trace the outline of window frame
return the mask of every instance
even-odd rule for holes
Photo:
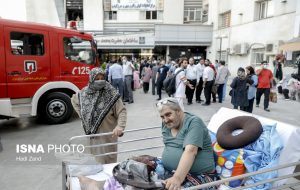
[[[64,59],[70,61],[74,61],[82,64],[89,65],[93,65],[95,62],[96,58],[96,54],[94,48],[93,41],[86,39],[80,39],[83,41],[79,43],[85,42],[89,42],[90,47],[89,45],[88,49],[83,47],[81,49],[79,48],[74,48],[73,44],[78,44],[76,43],[72,43],[70,39],[73,38],[69,36],[65,36],[62,41],[63,45],[63,51]],[[81,53],[83,58],[83,56],[87,56],[87,52],[88,53],[90,58],[85,60],[80,60],[80,53]],[[71,47],[72,52],[67,52],[67,47]],[[68,46],[70,45],[65,43],[70,42],[72,46]]]
[[[219,60],[223,60],[227,62],[228,60],[228,55],[229,55],[227,50],[220,50],[222,51],[218,50],[216,52],[216,56],[218,60],[220,57],[220,52],[221,54],[221,59]]]
[[[260,20],[272,17],[274,16],[274,2],[271,0],[265,0],[257,2],[256,1],[257,6],[256,11],[257,9],[257,13],[256,15],[257,19],[255,20]]]
[[[202,20],[202,12],[200,8],[196,8],[196,7],[194,8],[185,8],[184,11],[184,22],[201,22]],[[197,19],[197,12],[199,16],[199,19]],[[185,20],[186,16],[188,19],[189,20]],[[193,15],[193,16],[190,15],[194,14]]]
[[[111,11],[111,0],[103,0],[103,8],[104,12],[109,11]]]
[[[255,65],[260,65],[262,61],[264,61],[266,56],[265,49],[266,48],[255,48],[257,49],[252,49],[251,54],[251,63],[253,63]]]
[[[219,26],[218,28],[220,29],[227,28],[231,26],[231,10],[229,11],[227,11],[223,13],[219,14]]]
[[[44,56],[45,54],[45,38],[44,34],[39,33],[25,32],[15,31],[11,31],[9,36],[11,52],[12,55],[23,56]],[[12,46],[13,41],[18,41],[22,42],[22,48],[21,46],[17,46],[16,48]],[[34,42],[34,38],[32,37],[39,37],[40,39],[39,43],[30,42],[30,40],[33,40]],[[14,36],[24,36],[21,38],[14,38]],[[40,45],[40,48],[39,48],[34,45]],[[27,40],[23,37],[27,36],[28,38]],[[26,53],[28,52],[30,51],[31,53]],[[33,53],[31,52],[35,52],[37,53]],[[25,42],[28,41],[27,43]],[[24,50],[27,49],[26,51]]]
[[[104,11],[104,20],[117,20],[118,15],[117,12],[118,11]]]
[[[158,20],[159,13],[158,12],[160,11],[154,10],[147,11],[149,10],[143,12],[145,12],[145,20]],[[155,12],[156,18],[152,18],[155,16],[153,16],[154,14]],[[147,15],[148,13],[150,17],[148,18],[147,19]]]

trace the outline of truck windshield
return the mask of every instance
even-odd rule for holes
[[[85,39],[79,40],[72,40],[72,37],[65,37],[63,41],[64,45],[64,54],[65,58],[70,60],[75,61],[86,64],[94,64],[95,62],[95,58],[94,47],[92,47],[92,41],[88,40],[83,40]]]

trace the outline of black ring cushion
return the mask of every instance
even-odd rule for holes
[[[229,150],[234,149],[241,148],[248,145],[257,140],[263,131],[263,129],[261,124],[258,119],[255,118],[250,116],[239,116],[228,120],[222,124],[219,128],[217,132],[217,141],[220,146],[225,149]],[[243,132],[235,136],[232,135],[233,130],[234,131],[238,129],[242,129],[244,131]]]

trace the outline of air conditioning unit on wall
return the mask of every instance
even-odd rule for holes
[[[188,16],[185,16],[184,18],[184,22],[189,22],[190,21]]]
[[[244,55],[248,54],[248,50],[249,46],[248,43],[243,43],[239,44],[236,44],[233,48],[234,53],[237,55]]]
[[[232,48],[227,48],[227,53],[230,55],[235,55],[236,54],[234,49]]]
[[[265,53],[269,55],[274,55],[279,53],[279,46],[283,44],[283,41],[281,40],[277,40],[279,41],[268,42],[266,43],[265,48]]]

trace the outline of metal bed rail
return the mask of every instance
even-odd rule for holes
[[[264,169],[259,171],[248,173],[241,175],[228,178],[200,185],[183,189],[186,190],[193,190],[205,188],[214,186],[224,184],[228,182],[236,180],[241,179],[260,174],[279,170],[300,165],[300,161],[284,164],[272,168]],[[251,187],[255,187],[267,183],[271,183],[282,180],[295,177],[300,176],[300,172],[290,174],[281,176],[274,178],[261,181],[251,184],[240,187],[234,188],[229,189],[239,190],[246,189]],[[159,139],[163,137],[160,135],[158,136],[154,136],[142,138],[123,140],[114,143],[110,143],[95,145],[88,145],[84,147],[91,148],[108,146],[128,143],[137,142],[148,140]],[[148,150],[165,147],[163,145],[159,145],[155,146],[152,146],[136,148],[123,150],[115,152],[111,152],[97,155],[94,156],[105,156],[114,154],[118,154]],[[95,137],[99,137],[108,135],[112,135],[112,132],[107,133],[88,135],[74,136],[69,139],[69,144],[78,139]],[[123,132],[126,134],[136,132],[161,128],[159,125],[154,127],[150,127],[138,129],[126,130]],[[273,187],[272,189],[283,189],[300,185],[300,181],[298,182],[289,184],[285,184],[277,187]]]
[[[300,161],[299,161],[291,163],[285,164],[284,164],[271,168],[265,169],[258,171],[244,174],[237,176],[232,177],[216,181],[200,185],[188,188],[183,189],[185,190],[193,190],[210,187],[212,186],[219,185],[235,180],[246,178],[252,176],[259,174],[265,173],[282,169],[295,166],[300,165]],[[266,183],[274,182],[293,177],[300,176],[300,172],[296,172],[296,173],[285,175],[271,179],[261,181],[254,183],[250,185],[246,185],[242,187],[234,188],[230,188],[236,190],[246,189],[251,187],[255,187]],[[300,185],[300,180],[299,182],[290,184],[286,184],[282,186],[275,187],[272,189],[281,189],[295,186]]]
[[[109,146],[114,145],[124,144],[128,143],[144,141],[149,140],[158,139],[162,139],[162,136],[161,135],[155,136],[140,138],[124,140],[120,140],[116,142],[110,143],[101,144],[97,145],[87,145],[83,147],[87,148],[93,148]],[[99,157],[104,156],[117,154],[121,154],[133,152],[148,150],[160,148],[162,148],[165,146],[163,145],[157,145],[155,146],[151,146],[140,148],[136,148],[118,151],[116,152],[112,152],[95,155],[93,156]],[[105,136],[112,135],[112,132],[108,132],[110,133],[105,133],[89,135],[85,135],[75,136],[70,138],[68,143],[70,146],[74,140],[88,138]],[[125,130],[124,133],[125,134],[136,132],[144,131],[149,130],[158,129],[162,128],[159,126],[153,126],[155,127],[150,127],[137,129]]]

